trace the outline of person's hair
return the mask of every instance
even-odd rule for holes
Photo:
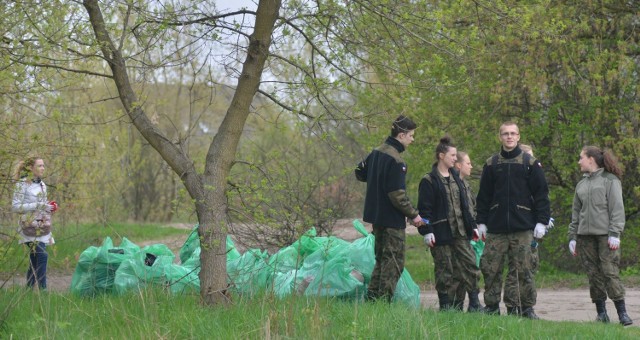
[[[508,126],[516,126],[519,132],[519,128],[518,126],[515,122],[511,121],[506,121],[502,123],[499,128],[499,133],[501,133],[503,127]]]
[[[582,150],[587,157],[591,157],[595,160],[598,167],[604,168],[608,172],[612,173],[620,179],[622,179],[623,171],[618,164],[617,158],[616,157],[611,150],[607,149],[603,150],[596,146],[585,146]]]
[[[440,161],[438,155],[441,153],[446,153],[451,147],[455,147],[451,139],[448,135],[445,135],[445,136],[441,138],[439,143],[436,147],[435,151],[435,155],[436,161]]]
[[[531,146],[527,144],[520,144],[519,146],[522,151],[528,153],[532,154],[533,156],[533,150]]]
[[[397,137],[401,133],[406,133],[410,131],[415,130],[417,127],[416,123],[409,118],[403,115],[399,115],[395,120],[392,125],[391,132],[391,137]]]
[[[31,167],[34,166],[35,162],[43,158],[37,156],[33,156],[28,158],[24,160],[19,161],[15,168],[13,178],[17,181],[21,179],[21,178],[28,177],[28,176],[31,171]]]
[[[468,155],[468,153],[463,151],[457,151],[456,158],[456,163],[462,163],[464,159],[464,157]]]

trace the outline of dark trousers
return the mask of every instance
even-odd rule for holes
[[[40,289],[46,289],[46,272],[47,268],[48,254],[46,251],[46,244],[42,242],[27,242],[26,244],[29,249],[30,264],[27,273],[27,287],[33,287],[37,283]]]

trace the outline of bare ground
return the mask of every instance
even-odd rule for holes
[[[588,287],[583,289],[538,289],[537,305],[535,307],[536,312],[541,319],[556,321],[592,322],[596,318],[595,306],[590,300]],[[640,327],[640,290],[636,288],[627,288],[626,297],[626,303],[627,311],[631,318],[636,320],[632,327]],[[48,286],[51,291],[67,291],[71,283],[71,275],[64,275],[48,274]],[[340,222],[334,232],[335,236],[351,241],[362,236],[352,227],[351,220]],[[421,292],[421,303],[425,308],[438,309],[437,294],[432,288]],[[151,240],[143,243],[142,246],[149,244],[163,243],[176,252],[185,240],[176,237],[164,240]],[[13,285],[25,285],[24,276],[9,278],[6,287]],[[617,317],[613,303],[607,300],[607,309],[612,322],[617,322]],[[416,228],[408,226],[407,234],[417,234]],[[506,315],[506,310],[502,307],[501,313]],[[5,283],[0,279],[0,287]],[[367,225],[367,230],[371,231],[371,227]]]

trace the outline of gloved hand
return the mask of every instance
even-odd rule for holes
[[[424,236],[424,241],[426,245],[432,248],[435,246],[435,237],[433,233],[429,233]]]
[[[542,223],[537,223],[534,230],[534,234],[533,235],[535,239],[542,239],[546,233],[546,229],[545,225],[541,224]]]
[[[619,248],[620,244],[620,238],[611,236],[608,239],[608,244],[610,249],[612,250],[616,250]]]
[[[546,227],[547,230],[552,229],[554,227],[554,223],[555,221],[553,217],[551,217]]]
[[[56,202],[54,201],[50,201],[48,204],[52,206],[52,208],[50,212],[53,213],[54,213],[58,210],[58,206]]]
[[[576,250],[576,240],[570,240],[569,244],[569,248],[570,252],[573,256],[575,256],[577,255]]]
[[[480,238],[479,233],[477,228],[474,228],[473,231],[472,240],[474,241],[478,241]]]
[[[486,240],[487,228],[485,224],[478,224],[478,229],[477,227],[478,232],[478,236],[484,241]]]

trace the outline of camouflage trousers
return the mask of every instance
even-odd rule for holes
[[[537,295],[535,287],[534,276],[531,269],[531,243],[533,236],[531,230],[504,234],[498,234],[488,233],[486,238],[484,251],[481,258],[480,266],[485,283],[484,301],[487,306],[495,306],[499,304],[501,297],[503,281],[503,273],[506,260],[510,271],[514,271],[516,278],[515,282],[513,283],[514,287],[505,287],[505,291],[511,290],[516,292],[516,306],[531,307],[536,304]]]
[[[506,307],[522,307],[520,304],[518,277],[517,271],[513,268],[509,267],[504,286],[503,302],[504,301]],[[536,241],[536,247],[530,246],[531,254],[531,272],[534,277],[539,268],[539,263],[538,244]]]
[[[370,300],[384,299],[391,302],[398,282],[404,269],[405,247],[405,230],[401,229],[373,226],[372,233],[375,237],[374,253],[376,262],[371,277],[368,287],[367,299]]]
[[[619,276],[620,248],[616,250],[610,250],[608,246],[608,236],[586,236],[578,235],[576,243],[576,249],[579,259],[586,271],[588,276],[590,289],[590,296],[593,302],[606,300],[608,296],[611,300],[616,301],[624,299],[625,295],[625,290]]]
[[[458,298],[456,293],[459,289],[465,292],[478,290],[478,286],[480,277],[480,271],[476,264],[475,252],[467,239],[460,238],[456,238],[453,244],[433,247],[429,248],[434,260],[434,269],[436,288],[437,292],[441,294],[446,294],[450,297],[451,301]],[[462,298],[458,301],[464,301],[464,292]]]

